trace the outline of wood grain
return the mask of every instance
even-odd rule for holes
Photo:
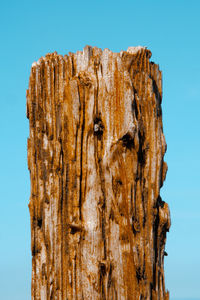
[[[27,96],[27,115],[30,125],[30,135],[28,139],[28,165],[31,181],[31,192],[29,206],[31,222],[32,277],[32,299],[56,299],[60,300],[91,299],[169,300],[169,293],[165,291],[164,274],[164,262],[166,234],[170,227],[170,217],[168,205],[160,198],[160,191],[167,172],[167,164],[163,160],[166,149],[166,144],[163,132],[161,103],[162,99],[162,75],[157,64],[150,62],[151,52],[143,47],[131,47],[126,51],[114,53],[107,49],[103,50],[87,46],[81,51],[63,56],[56,53],[48,54],[32,65]]]

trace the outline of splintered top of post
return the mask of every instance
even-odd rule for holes
[[[102,84],[106,86],[105,92],[112,94],[114,86],[117,90],[120,85],[119,98],[122,94],[122,90],[126,88],[120,84],[122,77],[126,79],[126,84],[133,89],[133,80],[135,85],[139,84],[144,79],[146,83],[146,87],[149,92],[151,100],[152,88],[149,89],[149,84],[154,86],[153,90],[155,93],[159,103],[161,103],[162,95],[162,74],[159,68],[159,66],[150,61],[151,55],[151,51],[144,46],[130,47],[125,51],[123,50],[117,53],[112,51],[107,48],[103,50],[97,47],[93,47],[86,45],[82,51],[78,51],[75,53],[70,52],[66,55],[61,55],[56,52],[48,53],[32,64],[28,90],[27,91],[27,106],[30,101],[29,97],[32,87],[40,100],[42,91],[46,90],[46,96],[50,95],[54,79],[58,82],[59,100],[62,102],[64,90],[68,81],[75,80],[82,86],[93,86],[95,87],[99,84],[96,82],[102,79]],[[45,81],[45,89],[43,86]],[[29,115],[27,107],[27,115]]]
[[[148,48],[144,46],[137,46],[135,47],[131,46],[125,51],[123,50],[118,53],[113,52],[107,48],[106,47],[103,51],[101,48],[89,46],[88,45],[84,47],[83,51],[78,51],[75,53],[69,52],[68,55],[64,55],[64,58],[62,55],[58,55],[56,51],[52,53],[48,53],[44,56],[46,57],[42,57],[37,61],[32,63],[32,68],[33,68],[45,61],[51,60],[55,58],[57,58],[61,59],[73,56],[77,58],[80,61],[82,57],[82,62],[83,66],[87,63],[90,58],[90,57],[99,55],[102,56],[106,56],[111,53],[115,56],[117,56],[121,57],[125,55],[130,55],[134,56],[146,54],[146,57],[150,58],[152,54],[150,50],[146,49]]]

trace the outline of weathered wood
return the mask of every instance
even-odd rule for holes
[[[118,53],[87,46],[82,52],[72,53],[63,57],[56,53],[48,54],[32,65],[29,87],[27,94],[27,114],[30,124],[30,136],[28,140],[28,164],[31,180],[31,193],[29,206],[31,221],[32,275],[32,299],[99,299],[168,300],[170,295],[165,290],[163,266],[164,262],[166,234],[170,227],[170,219],[168,205],[160,198],[160,190],[166,175],[167,165],[163,160],[166,149],[165,139],[163,133],[161,104],[162,96],[162,80],[158,65],[150,62],[151,52],[143,47],[131,47]]]

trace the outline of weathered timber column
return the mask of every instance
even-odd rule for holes
[[[164,262],[166,234],[170,226],[169,206],[160,198],[160,190],[166,175],[167,165],[163,160],[166,149],[165,139],[163,133],[161,102],[162,96],[162,80],[158,65],[150,62],[151,52],[143,47],[131,47],[118,53],[87,46],[82,52],[72,53],[63,57],[56,53],[48,54],[32,65],[29,87],[27,94],[27,116],[30,122],[30,136],[28,140],[28,164],[31,180],[31,191],[29,207],[31,220],[32,276],[32,300],[55,299],[61,300],[82,299],[168,300],[169,296],[165,289],[163,266]]]

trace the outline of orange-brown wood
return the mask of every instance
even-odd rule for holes
[[[119,53],[86,46],[82,52],[61,56],[56,53],[48,54],[32,65],[29,86],[27,93],[27,114],[30,124],[30,135],[28,141],[28,165],[31,181],[31,191],[29,207],[31,223],[32,275],[32,300],[45,299],[92,299],[169,300],[169,293],[165,291],[164,272],[164,262],[166,234],[170,227],[170,218],[168,206],[160,197],[160,189],[167,173],[167,165],[163,160],[166,148],[163,132],[161,103],[162,99],[162,76],[158,66],[150,61],[151,52],[143,47],[131,47]]]

